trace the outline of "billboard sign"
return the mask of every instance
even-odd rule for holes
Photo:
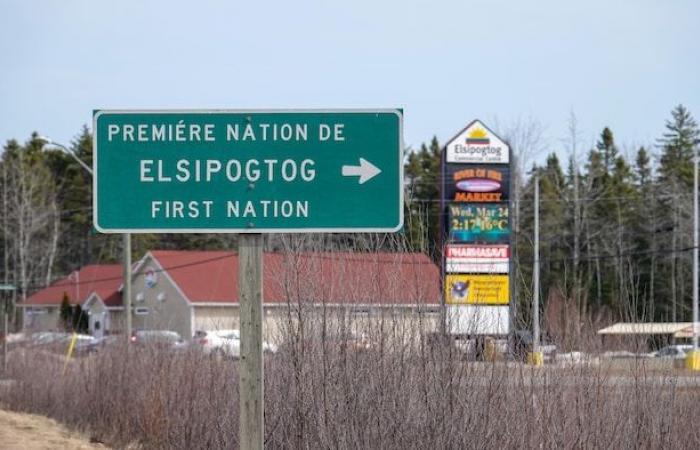
[[[456,136],[447,143],[446,148],[446,163],[485,164],[509,164],[509,148],[507,144],[491,131],[480,120],[476,120],[471,123]]]
[[[461,274],[448,274],[445,278],[445,298],[447,304],[456,305],[474,304],[483,305],[507,305],[509,302],[509,275]]]
[[[509,197],[509,179],[510,175],[508,166],[479,166],[475,167],[456,164],[447,164],[445,170],[446,174],[445,187],[445,200],[453,202],[498,202],[507,201]]]
[[[453,203],[448,206],[448,237],[451,242],[490,243],[509,243],[510,234],[509,209],[507,203],[497,204],[471,204]]]
[[[448,244],[445,249],[446,269],[447,273],[500,273],[505,274],[509,273],[509,266],[510,250],[508,245],[494,245]]]
[[[99,231],[109,233],[197,232],[268,233],[305,232],[396,232],[403,225],[403,182],[402,111],[395,109],[380,110],[253,110],[245,111],[211,110],[97,111],[93,114],[94,148],[94,208],[95,226]]]

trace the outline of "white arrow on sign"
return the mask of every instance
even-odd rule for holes
[[[342,165],[342,176],[359,176],[359,184],[362,184],[379,174],[382,171],[374,165],[363,158],[359,158],[360,166]]]

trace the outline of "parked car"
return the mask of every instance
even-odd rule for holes
[[[91,353],[96,350],[96,346],[98,339],[90,335],[84,334],[76,334],[69,332],[40,332],[32,334],[27,341],[31,347],[39,348],[61,353],[65,353],[75,339],[72,355],[83,355]]]
[[[116,334],[114,335],[109,335],[96,338],[92,346],[95,351],[102,351],[107,348],[115,346],[123,342],[124,336]]]
[[[200,330],[195,332],[192,344],[206,354],[213,354],[232,357],[236,358],[240,357],[240,335],[238,330],[220,330],[210,331]]]
[[[326,341],[335,346],[341,349],[344,348],[352,352],[363,352],[371,350],[372,346],[369,336],[365,333],[345,332],[347,333],[340,333],[326,336]]]
[[[615,359],[615,360],[620,359],[626,359],[645,358],[650,355],[643,353],[634,353],[629,351],[623,350],[617,351],[606,351],[601,354],[601,358],[610,360]]]
[[[92,353],[97,351],[97,347],[98,339],[92,336],[88,335],[75,335],[75,342],[74,353],[77,355],[83,355]],[[68,341],[69,344],[72,341],[73,337],[71,336]]]
[[[240,358],[240,334],[239,330],[233,329],[227,330],[200,330],[196,332],[193,338],[193,345],[207,354],[212,354],[236,358]],[[278,348],[274,345],[263,341],[263,351],[267,353],[275,353]]]
[[[184,349],[187,345],[179,333],[169,330],[139,330],[133,332],[130,339],[132,343],[142,346],[152,346],[170,350],[177,350]]]
[[[652,353],[653,357],[660,358],[684,359],[687,352],[693,349],[693,345],[671,345],[664,347],[657,351]]]
[[[30,339],[32,346],[42,346],[69,341],[71,337],[71,333],[63,332],[40,332],[32,334]]]
[[[298,349],[304,348],[308,351],[316,351],[318,352],[327,350],[332,352],[349,353],[362,353],[372,351],[373,345],[367,333],[357,333],[345,330],[339,331],[334,330],[322,335],[320,333],[308,334],[301,340],[290,339],[283,343],[281,351],[288,354],[293,352],[295,347]]]

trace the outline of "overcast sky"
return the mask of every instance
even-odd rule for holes
[[[611,126],[619,143],[630,147],[651,142],[662,133],[671,108],[681,102],[700,120],[700,1],[624,1],[398,1],[186,1],[0,0],[0,141],[15,138],[24,141],[34,129],[66,144],[90,121],[93,108],[298,108],[403,107],[405,112],[405,141],[414,147],[436,135],[443,142],[473,118],[510,123],[520,118],[532,118],[544,125],[550,150],[559,150],[570,111],[577,114],[584,144],[591,144],[604,126]]]

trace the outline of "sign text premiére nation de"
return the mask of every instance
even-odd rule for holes
[[[95,111],[94,118],[95,227],[102,232],[272,232],[397,231],[402,225],[402,115],[399,110],[351,111]]]

